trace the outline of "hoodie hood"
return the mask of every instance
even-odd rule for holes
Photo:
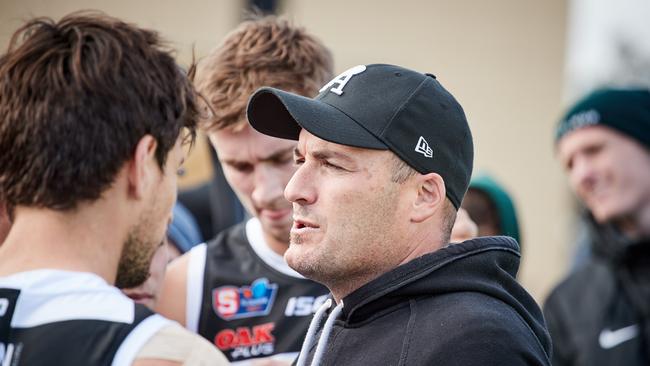
[[[487,174],[480,174],[472,178],[469,188],[478,190],[484,192],[491,200],[494,204],[499,218],[500,234],[512,237],[521,245],[521,240],[517,213],[513,201],[510,196],[500,184]]]
[[[383,310],[420,296],[434,296],[457,292],[478,292],[497,299],[510,306],[527,324],[548,356],[550,356],[551,343],[541,310],[534,300],[516,280],[520,257],[518,244],[511,237],[500,236],[496,237],[482,237],[451,245],[413,260],[379,277],[353,292],[343,300],[342,318],[346,324],[352,326],[365,320]]]

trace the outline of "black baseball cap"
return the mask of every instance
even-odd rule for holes
[[[434,172],[442,176],[445,183],[448,198],[458,209],[469,184],[473,163],[473,140],[463,109],[453,96],[437,81],[434,75],[421,73],[393,65],[373,64],[355,66],[336,77],[322,88],[319,94],[313,99],[269,87],[260,88],[251,96],[247,109],[247,116],[252,127],[264,134],[280,138],[297,140],[302,127],[319,138],[333,143],[369,149],[390,150],[417,171],[423,174]]]

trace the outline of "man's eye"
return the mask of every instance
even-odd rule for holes
[[[302,165],[304,163],[304,159],[300,158],[296,158],[295,160],[294,158],[294,165],[299,166],[297,165]]]
[[[251,164],[243,163],[236,163],[234,164],[230,164],[231,167],[237,171],[243,173],[247,173],[252,171],[253,170],[253,166]]]
[[[342,167],[335,165],[327,161],[324,161],[323,164],[325,167],[330,168],[336,170],[345,170]]]

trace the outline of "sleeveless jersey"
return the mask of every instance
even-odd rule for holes
[[[270,249],[264,239],[259,219],[253,218],[248,221],[226,230],[206,244],[201,244],[191,250],[188,268],[186,325],[189,329],[198,333],[216,345],[233,363],[242,365],[255,358],[272,356],[277,359],[292,360],[296,358],[313,314],[328,297],[329,289],[303,277],[288,266],[282,257]]]
[[[5,366],[85,365],[130,366],[141,347],[162,327],[171,324],[169,320],[154,314],[144,306],[136,304],[95,274],[57,270],[37,270],[23,272],[0,278],[0,365]]]

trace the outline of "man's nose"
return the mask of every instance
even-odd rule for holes
[[[284,197],[291,202],[303,205],[308,205],[314,203],[317,197],[314,185],[315,181],[309,170],[309,167],[304,164],[297,169],[288,183],[284,191]]]

